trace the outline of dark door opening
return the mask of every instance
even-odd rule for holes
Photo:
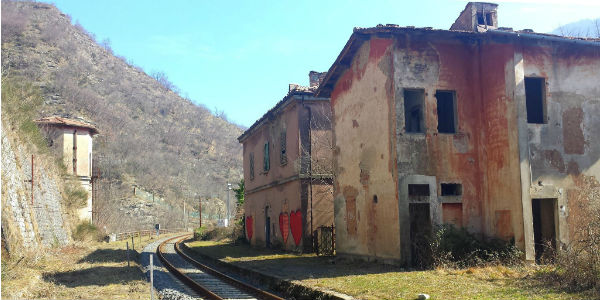
[[[270,243],[270,234],[271,230],[270,229],[271,225],[269,213],[269,206],[265,207],[265,239],[266,247],[269,248],[270,248],[271,244]]]
[[[532,209],[534,234],[535,256],[537,262],[539,262],[543,259],[551,259],[556,249],[556,199],[532,199]]]
[[[413,267],[414,266],[423,268],[431,265],[431,249],[429,246],[429,242],[432,230],[432,227],[430,215],[430,207],[429,203],[409,203],[410,225],[411,253]]]

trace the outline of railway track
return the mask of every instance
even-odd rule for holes
[[[157,249],[156,254],[163,264],[172,274],[189,287],[204,298],[217,300],[224,299],[253,299],[280,300],[285,299],[230,277],[203,264],[190,257],[181,250],[179,245],[184,239],[191,235],[184,235],[169,239],[160,244]],[[169,253],[170,247],[174,247],[174,252]]]

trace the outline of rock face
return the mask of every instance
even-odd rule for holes
[[[10,248],[15,247],[32,248],[40,245],[49,246],[66,245],[69,241],[69,232],[63,212],[63,208],[61,202],[62,198],[57,180],[45,167],[43,163],[36,164],[34,182],[34,206],[31,205],[31,184],[27,181],[31,179],[31,153],[6,135],[4,129],[1,133],[2,142],[1,149],[2,156],[1,160],[2,192],[2,233]]]

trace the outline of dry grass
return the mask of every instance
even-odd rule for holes
[[[351,262],[337,261],[312,255],[299,255],[251,248],[246,245],[237,245],[220,242],[209,242],[201,241],[187,244],[195,251],[247,268],[297,281],[305,285],[325,290],[331,290],[347,294],[360,299],[415,299],[419,293],[427,293],[434,299],[595,299],[597,295],[586,293],[569,293],[538,280],[536,275],[544,269],[534,265],[507,267],[502,265],[459,269],[442,268],[423,271],[409,271],[390,266],[364,262]]]
[[[140,246],[139,238],[135,238],[136,252],[130,252],[132,261],[129,268],[127,265],[126,246],[124,241],[110,243],[96,242],[82,242],[74,243],[64,247],[47,250],[43,253],[31,253],[18,257],[2,258],[2,298],[7,299],[140,299],[149,299],[149,286],[135,259],[141,251],[142,246],[154,240],[144,236]]]

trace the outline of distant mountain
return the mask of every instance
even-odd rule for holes
[[[40,89],[46,102],[37,113],[40,117],[55,114],[81,116],[96,124],[100,132],[94,143],[94,160],[101,170],[102,178],[109,180],[113,193],[110,199],[121,199],[131,196],[132,186],[137,185],[161,197],[175,207],[181,207],[185,198],[189,207],[197,207],[198,196],[204,198],[215,197],[224,198],[226,193],[226,182],[237,182],[242,176],[242,149],[236,138],[243,132],[240,127],[212,114],[207,108],[197,105],[175,93],[162,76],[149,76],[141,69],[114,55],[108,43],[104,42],[99,45],[92,35],[78,24],[73,25],[70,17],[49,4],[21,1],[17,2],[2,0],[1,37],[2,79],[15,78],[32,83]]]
[[[596,19],[586,19],[564,25],[562,25],[549,33],[559,35],[566,36],[577,37],[600,38],[600,18]]]

